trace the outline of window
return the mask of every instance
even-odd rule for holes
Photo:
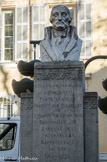
[[[10,117],[18,113],[18,97],[10,95],[3,93],[5,94],[1,93],[3,94],[0,93],[0,117]]]
[[[29,28],[30,30],[29,25],[29,6],[19,6],[19,7],[17,6],[15,10],[15,60],[17,61],[22,60],[26,60],[26,62],[29,58]]]
[[[4,124],[0,124],[0,151],[9,150],[13,148],[15,143],[16,133],[17,129],[17,125],[14,123],[2,123]]]
[[[91,2],[79,2],[78,5],[78,10],[77,8],[78,12],[78,34],[79,36],[83,41],[81,54],[81,58],[87,58],[91,57],[93,52],[92,37],[92,6]]]
[[[0,37],[1,41],[0,46],[1,44],[0,50],[1,48],[0,60],[1,62],[5,62],[18,61],[22,59],[27,61],[29,58],[29,7],[27,6],[20,6],[15,8],[15,11],[11,10],[12,11],[2,11],[2,18],[1,22],[2,22],[0,25],[1,33]]]
[[[40,4],[36,5],[33,5],[32,8],[32,40],[42,40],[44,37],[44,28],[46,25],[46,5],[44,4]],[[39,59],[40,59],[40,55],[39,46],[37,46],[36,49],[36,54],[37,54],[36,58]],[[34,58],[34,50],[32,53],[32,58]]]
[[[2,14],[2,33],[1,37],[2,35],[1,40],[2,38],[1,44],[1,48],[2,46],[1,51],[2,55],[0,55],[0,60],[3,61],[10,61],[14,60],[14,22],[13,24],[14,18],[14,13],[11,11],[3,11]]]
[[[29,9],[29,5],[25,6],[16,6],[14,10],[8,11],[2,11],[2,21],[1,19],[2,24],[0,24],[1,34],[0,36],[1,40],[1,50],[2,56],[0,53],[0,61],[5,61],[5,62],[22,60],[27,61],[29,60],[29,36],[30,34],[30,39],[35,40],[42,40],[44,37],[44,28],[47,24],[49,25],[48,18],[49,20],[50,15],[49,15],[53,6],[53,4],[49,4],[49,6],[45,4],[33,4],[31,8],[32,12],[31,13]],[[72,25],[77,26],[78,32],[79,37],[83,40],[83,42],[81,54],[81,58],[88,58],[92,56],[93,49],[92,46],[92,3],[88,1],[89,2],[83,2],[73,3],[69,3],[65,4],[70,10],[71,15],[73,19],[72,20]],[[37,55],[36,58],[40,59],[40,55],[39,48],[37,45],[36,51]],[[32,59],[34,59],[34,49],[32,52]],[[28,22],[31,17],[31,24]],[[30,16],[30,12],[32,15]]]
[[[45,5],[33,5],[32,12],[33,13],[32,16],[33,27],[32,30],[33,35],[32,35],[34,40],[40,40],[44,38],[44,29],[46,22],[46,14],[45,16],[46,12],[45,9]]]

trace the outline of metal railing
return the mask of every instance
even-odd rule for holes
[[[91,58],[87,61],[86,60],[85,67],[85,71],[89,63],[97,59],[107,59],[107,56],[103,55],[97,55],[99,56],[95,56]]]
[[[35,45],[34,46],[34,59],[36,59],[36,45],[39,45],[41,41],[42,40],[31,40],[30,43],[31,44]]]

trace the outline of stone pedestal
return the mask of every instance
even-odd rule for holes
[[[85,143],[84,142],[85,149],[84,147],[85,153],[85,162],[98,162],[99,157],[99,153],[98,136],[98,96],[96,92],[88,92],[84,93],[84,103],[83,101],[84,105],[84,141]]]
[[[24,161],[31,162],[33,161],[29,159],[32,158],[33,154],[32,156],[32,151],[33,137],[32,139],[33,135],[33,94],[31,93],[24,93],[22,94],[21,95],[21,134],[20,132],[21,138],[21,150],[20,152],[21,158],[21,162],[23,162],[23,159],[22,158],[27,159]]]
[[[30,156],[38,162],[98,162],[98,114],[97,97],[97,93],[89,92],[86,93],[84,90],[84,77],[84,64],[81,62],[63,62],[52,63],[35,63],[34,92],[34,96],[31,94],[23,94],[21,100],[22,98],[21,111],[21,155],[29,157]]]
[[[34,95],[34,101],[33,124],[33,156],[36,156],[38,158],[38,162],[55,162],[53,161],[60,162],[84,162],[84,151],[83,116],[83,103],[84,81],[84,66],[82,62],[64,62],[52,63],[47,63],[40,63],[35,64]]]

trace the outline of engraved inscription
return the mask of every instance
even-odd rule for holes
[[[82,69],[78,68],[73,69],[75,70],[71,69],[67,70],[69,69],[45,69],[45,73],[43,69],[35,69],[36,77],[37,80],[54,80],[52,79],[57,80],[68,80],[66,79],[74,80],[81,79],[83,77],[83,73]]]
[[[78,149],[83,145],[83,135],[82,131],[83,123],[83,99],[82,92],[83,90],[81,84],[82,82],[82,71],[77,69],[73,70],[69,69],[69,70],[65,68],[63,72],[62,69],[58,69],[58,73],[56,69],[50,69],[52,70],[45,69],[45,74],[43,74],[43,70],[37,70],[36,77],[35,85],[34,108],[33,120],[34,124],[33,128],[34,130],[34,144],[36,149],[34,149],[35,155],[37,155],[38,159],[40,159],[41,160],[37,162],[45,161],[43,162],[60,162],[58,161],[65,162],[72,162],[70,161],[76,162],[78,162],[73,159],[77,158],[78,160],[83,151]],[[76,81],[75,79],[79,76],[80,82]],[[78,151],[78,158],[75,152],[75,151]],[[73,82],[71,80],[75,80]],[[78,129],[78,125],[80,126]]]

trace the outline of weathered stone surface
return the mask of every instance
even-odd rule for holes
[[[88,92],[84,94],[84,139],[85,143],[84,147],[85,145],[84,151],[85,149],[85,162],[98,162],[99,156],[99,152],[98,147],[99,149],[98,140],[98,96],[96,92]]]
[[[26,158],[24,157],[32,158],[32,146],[33,140],[32,142],[33,132],[33,94],[31,93],[22,93],[21,96],[21,157]],[[28,162],[32,162],[32,160],[28,159],[25,160]],[[24,161],[22,160],[21,160],[22,162]]]
[[[39,63],[35,64],[35,69],[34,98],[33,121],[33,157],[38,158],[37,162],[55,162],[53,161],[60,162],[84,162],[84,155],[83,124],[83,102],[84,82],[83,77],[84,79],[84,66],[82,62],[64,62],[54,63],[50,62],[48,63]]]
[[[26,93],[21,95],[21,156],[36,159],[35,161],[40,162],[76,162],[98,162],[98,154],[99,156],[98,147],[98,116],[97,93],[93,92],[84,92],[84,67],[82,62],[50,62],[46,63],[37,63],[35,66],[35,85],[34,89],[35,91],[34,95],[34,99],[32,93]],[[27,162],[31,162],[30,158]],[[32,106],[34,102],[34,107]]]

